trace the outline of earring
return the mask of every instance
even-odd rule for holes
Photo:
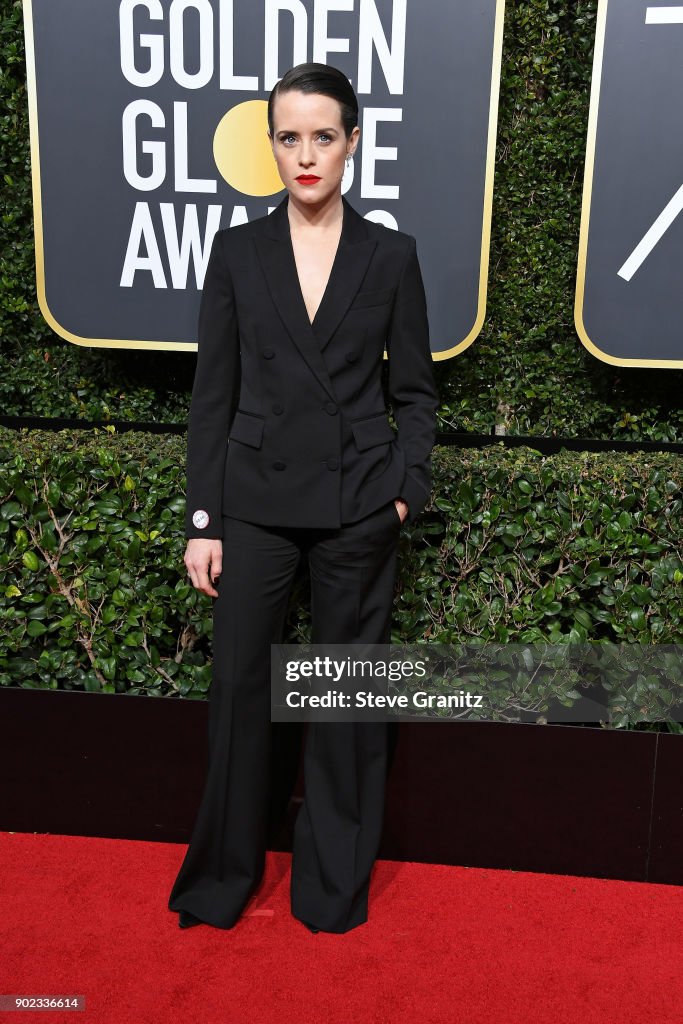
[[[345,161],[347,169],[350,165],[352,155],[351,153],[347,153]]]

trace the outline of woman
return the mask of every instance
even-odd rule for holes
[[[358,146],[358,103],[346,76],[331,66],[313,63],[293,67],[272,90],[268,106],[269,140],[287,194],[270,216],[217,232],[211,249],[199,313],[198,358],[189,416],[187,460],[186,564],[193,586],[213,598],[214,654],[209,716],[209,772],[191,841],[168,902],[183,927],[202,922],[232,928],[260,881],[264,870],[270,757],[270,643],[281,643],[291,585],[300,557],[307,556],[311,577],[313,643],[389,643],[397,548],[401,524],[418,516],[430,493],[430,459],[438,400],[434,384],[425,298],[413,237],[363,219],[341,195],[342,172]],[[312,931],[346,932],[367,920],[369,878],[380,841],[386,770],[387,725],[381,722],[309,722],[304,759],[305,796],[294,829],[291,886],[291,912]],[[389,361],[388,389],[398,426],[398,437],[388,421],[380,380],[385,346]]]

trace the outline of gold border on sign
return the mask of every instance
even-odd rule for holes
[[[581,342],[590,353],[602,361],[613,365],[666,368],[683,366],[683,360],[662,359],[654,360],[613,356],[600,349],[590,338],[583,320],[588,240],[590,225],[590,215],[594,170],[599,106],[605,42],[608,0],[598,0],[598,5],[589,112],[578,255],[574,314],[575,328]]]
[[[491,84],[485,174],[484,200],[482,210],[482,226],[477,314],[472,328],[463,340],[451,348],[432,353],[434,362],[451,358],[470,346],[482,329],[486,313],[487,292],[491,235],[495,158],[502,58],[505,0],[496,0],[492,60]]]
[[[46,299],[38,122],[32,0],[23,0],[24,31],[26,46],[26,62],[33,206],[37,298],[43,318],[56,334],[77,345],[92,347],[162,350],[197,351],[197,342],[174,342],[84,338],[77,335],[60,325],[50,310]],[[488,271],[490,247],[496,137],[500,86],[505,0],[495,0],[495,13],[491,83],[485,175],[477,314],[472,328],[463,340],[449,349],[432,352],[433,362],[451,358],[471,345],[483,326],[486,310]]]
[[[55,332],[66,340],[82,346],[93,347],[164,350],[197,351],[197,343],[104,339],[85,338],[74,334],[58,323],[49,308],[46,297],[40,171],[39,143],[33,23],[32,0],[23,0],[24,28],[26,47],[26,63],[30,141],[31,170],[33,203],[37,298],[40,309],[45,320]]]

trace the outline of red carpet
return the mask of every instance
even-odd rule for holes
[[[182,931],[165,903],[186,847],[169,844],[46,835],[0,833],[1,925],[0,994],[80,994],[86,996],[86,1011],[23,1011],[2,1020],[80,1021],[89,1024],[168,1024],[175,1021],[220,1024],[404,1024],[666,1024],[683,1020],[680,990],[683,962],[683,889],[678,887],[516,872],[380,861],[374,872],[369,921],[346,935],[310,934],[289,913],[289,854],[269,854],[265,883],[234,930],[222,931],[203,925]]]

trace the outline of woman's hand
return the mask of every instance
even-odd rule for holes
[[[222,540],[218,539],[191,538],[188,541],[184,557],[184,561],[194,587],[209,596],[218,597],[218,591],[211,585],[222,572]]]
[[[402,524],[407,517],[409,513],[409,508],[408,504],[404,501],[399,498],[394,500],[395,504]]]

